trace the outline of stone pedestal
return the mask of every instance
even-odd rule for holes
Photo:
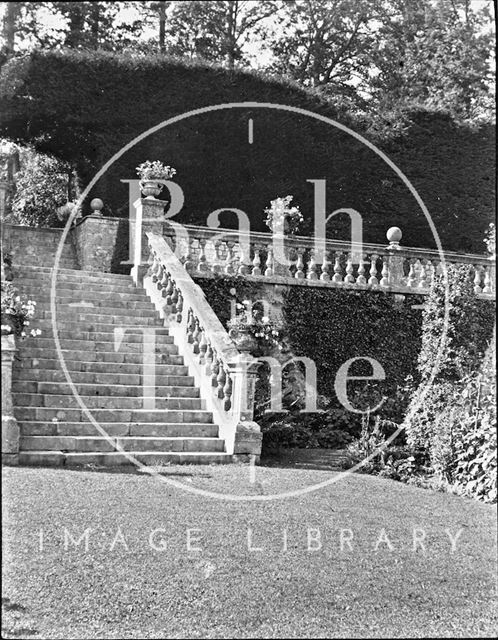
[[[104,217],[94,214],[84,218],[72,231],[77,257],[80,268],[84,270],[109,273],[114,259],[118,240],[118,232],[119,228],[125,221],[119,218]]]
[[[259,363],[249,354],[243,352],[237,363],[230,367],[230,373],[234,382],[234,389],[239,389],[238,398],[234,398],[236,404],[235,409],[239,416],[239,421],[236,427],[233,454],[235,459],[244,462],[259,462],[262,445],[262,435],[260,427],[253,419],[254,415],[254,408],[255,386],[258,375],[257,370]]]
[[[135,223],[135,230],[133,234],[133,239],[134,245],[130,253],[134,258],[134,265],[131,272],[137,286],[141,286],[145,275],[148,269],[149,250],[146,232],[154,232],[163,238],[164,224],[164,209],[167,203],[149,195],[148,197],[137,200],[134,204],[136,210]]]
[[[1,370],[2,396],[2,463],[13,465],[17,465],[19,461],[19,449],[20,431],[16,418],[14,417],[12,397],[12,365],[16,349],[15,340],[13,335],[1,336]]]

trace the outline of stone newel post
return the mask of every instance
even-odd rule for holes
[[[12,365],[16,349],[15,340],[14,335],[5,335],[1,337],[1,358],[2,408],[2,462],[13,465],[17,465],[19,461],[19,444],[20,430],[16,418],[14,417],[12,397]]]
[[[167,203],[149,195],[149,197],[138,199],[134,204],[136,211],[134,241],[135,244],[133,252],[134,258],[134,265],[131,272],[136,284],[141,286],[144,277],[149,267],[148,263],[149,253],[147,237],[145,232],[153,232],[163,237],[164,224],[165,218],[164,213],[164,209]]]
[[[403,266],[404,258],[396,253],[400,250],[400,241],[402,237],[402,231],[397,227],[392,227],[387,230],[386,236],[389,241],[389,245],[387,248],[390,254],[387,258],[388,274],[388,286],[401,286],[403,283],[404,273]]]
[[[120,226],[126,222],[122,219],[111,217],[103,217],[101,212],[104,205],[101,199],[95,197],[91,202],[92,213],[79,221],[72,229],[73,239],[80,268],[84,270],[110,273],[114,259]]]
[[[255,462],[259,462],[262,443],[262,434],[259,426],[254,420],[254,408],[255,386],[258,375],[257,369],[260,363],[249,354],[243,352],[237,362],[230,365],[230,375],[233,379],[234,389],[238,388],[241,392],[233,394],[234,410],[239,414],[239,421],[236,427],[234,446],[234,456],[242,461],[247,461],[247,457],[253,457]]]

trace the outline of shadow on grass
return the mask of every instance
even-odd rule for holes
[[[297,448],[282,448],[264,451],[261,457],[260,466],[265,467],[276,468],[328,471],[342,472],[346,470],[342,466],[342,462],[344,458],[344,450],[315,448],[311,449]]]

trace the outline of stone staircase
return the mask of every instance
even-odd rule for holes
[[[137,289],[129,276],[78,270],[72,245],[65,246],[57,274],[56,289],[58,334],[66,366],[81,399],[108,437],[94,426],[78,403],[65,376],[56,348],[50,311],[50,291],[55,251],[58,243],[59,233],[37,235],[37,244],[28,251],[14,252],[13,271],[14,285],[37,302],[37,313],[31,325],[42,330],[42,335],[21,340],[13,371],[13,391],[14,411],[21,431],[19,463],[30,465],[89,465],[106,467],[133,464],[122,451],[128,452],[142,464],[155,466],[171,463],[222,463],[231,461],[232,456],[226,453],[224,440],[218,437],[218,426],[213,423],[213,414],[205,410],[205,403],[167,328],[163,327],[156,310],[143,289]],[[144,345],[153,339],[155,358],[155,405],[153,409],[143,407]],[[145,335],[143,329],[156,327],[155,336]]]

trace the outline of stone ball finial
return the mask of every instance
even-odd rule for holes
[[[391,244],[399,244],[400,241],[402,237],[402,232],[400,228],[398,227],[392,227],[387,230],[386,236],[388,240]]]
[[[103,209],[104,205],[103,201],[99,198],[95,198],[90,202],[90,206],[92,210],[92,215],[102,216],[101,210]]]

